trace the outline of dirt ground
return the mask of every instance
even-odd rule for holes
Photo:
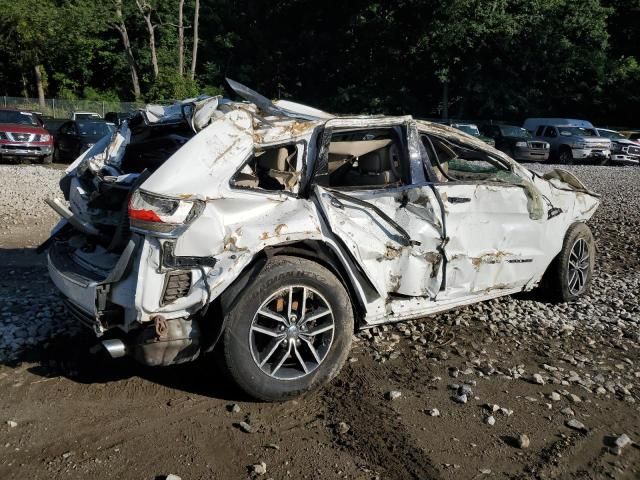
[[[565,312],[564,307],[547,307],[542,300],[527,297],[493,301],[488,305],[358,335],[349,361],[333,383],[320,391],[283,404],[256,403],[240,394],[217,370],[213,358],[205,358],[193,364],[157,369],[142,367],[127,359],[115,361],[89,355],[88,349],[96,340],[89,334],[61,336],[24,348],[15,360],[0,362],[0,479],[162,479],[171,473],[185,480],[253,478],[294,479],[350,479],[597,478],[640,479],[640,449],[637,444],[625,447],[620,455],[611,454],[612,442],[623,433],[640,442],[640,362],[638,337],[610,333],[605,329],[548,330],[528,324],[530,308],[542,308],[542,316]],[[33,227],[15,226],[0,242],[0,299],[52,294],[43,258],[32,250],[54,221],[53,217]],[[596,219],[594,229],[600,252],[600,278],[621,280],[638,273],[638,211],[616,198],[603,197],[604,202],[617,202]],[[597,395],[595,385],[565,380],[572,374],[591,379],[599,372],[618,382]],[[473,392],[465,405],[453,402],[453,383],[467,385]],[[626,304],[640,292],[634,291],[619,300],[637,328],[640,308]],[[589,302],[565,311],[571,317],[594,314]],[[635,176],[636,194],[640,194],[640,171],[623,170],[613,175]],[[11,319],[34,313],[1,308]],[[529,381],[534,372],[545,373],[544,385]],[[567,427],[572,418],[585,424],[587,431]],[[523,433],[531,440],[529,448],[520,448],[518,441]],[[486,404],[504,407],[493,414],[495,425],[487,424],[492,408]],[[266,463],[266,474],[258,475],[252,465]],[[390,401],[386,395],[391,389],[401,392],[400,398]],[[238,427],[243,420],[251,426],[250,434]],[[429,414],[436,407],[440,416]]]

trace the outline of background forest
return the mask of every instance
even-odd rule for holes
[[[527,116],[545,115],[583,117],[602,124],[637,126],[640,107],[640,0],[399,0],[393,1],[337,0],[0,0],[0,95],[71,99],[163,101],[202,93],[222,93],[225,77],[233,78],[271,97],[289,98],[334,112],[411,113],[419,117],[486,118],[518,121]]]

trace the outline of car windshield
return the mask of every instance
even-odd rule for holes
[[[605,137],[611,139],[625,139],[626,137],[620,133],[615,131],[609,130],[601,130],[602,129],[598,130],[598,132],[601,137]]]
[[[11,111],[0,111],[0,123],[6,123],[21,124],[35,126],[39,125],[36,118],[33,114],[27,112]]]
[[[520,127],[514,126],[501,126],[500,128],[502,135],[508,137],[527,138],[531,138],[531,134],[525,129]]]
[[[587,128],[577,127],[558,127],[560,135],[565,136],[577,136],[586,137],[597,136],[595,130]]]
[[[469,124],[470,125],[464,124],[457,124],[452,126],[470,135],[475,136],[480,136],[479,128],[475,125]]]
[[[102,136],[107,135],[115,131],[115,127],[107,123],[99,122],[78,122],[77,125],[79,134],[82,135]]]

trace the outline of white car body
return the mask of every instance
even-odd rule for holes
[[[142,177],[120,171],[131,133],[127,125],[83,154],[67,169],[66,188],[70,212],[59,202],[53,206],[67,218],[55,229],[53,244],[48,253],[50,277],[67,300],[72,311],[102,335],[108,330],[133,333],[161,316],[165,319],[192,318],[248,272],[259,258],[282,251],[293,256],[300,249],[329,261],[348,289],[362,328],[429,315],[462,305],[533,289],[561,249],[566,230],[576,222],[586,222],[594,213],[600,200],[571,174],[557,169],[542,178],[483,142],[450,127],[403,117],[337,117],[309,107],[285,101],[265,104],[266,98],[249,96],[255,103],[209,98],[186,102],[193,107],[188,120],[197,133],[135,189],[155,196],[198,205],[198,214],[187,224],[170,232],[154,232],[134,224],[122,248],[110,251],[98,242],[86,249],[82,239],[97,232],[95,218],[103,215],[104,225],[109,223],[108,215],[91,205],[88,189],[107,182],[128,188]],[[340,148],[353,150],[379,140],[331,141],[333,134],[368,131],[403,132],[405,181],[376,188],[339,188],[323,184],[322,173],[331,155],[340,155]],[[501,178],[487,181],[444,181],[432,168],[426,138],[439,142],[453,142],[499,163]],[[280,191],[239,185],[238,176],[255,153],[279,147],[295,153],[287,159],[286,188]],[[170,273],[176,270],[188,273],[189,285],[184,294],[168,303],[162,300]],[[179,118],[182,106],[171,108],[149,107],[147,119],[151,123]],[[60,238],[61,227],[70,222],[74,225],[64,239]],[[108,316],[110,309],[118,312],[115,319]]]

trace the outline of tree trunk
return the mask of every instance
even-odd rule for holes
[[[132,48],[124,20],[122,9],[122,0],[114,0],[116,8],[116,18],[118,22],[114,26],[120,34],[122,38],[125,54],[130,70],[134,95],[136,100],[139,100],[141,96],[141,91]]]
[[[43,66],[40,64],[36,64],[34,68],[35,72],[35,76],[38,95],[38,103],[40,107],[45,108],[45,95],[43,81],[42,76],[42,72]]]
[[[194,29],[193,38],[192,60],[191,69],[191,80],[194,80],[195,76],[195,72],[197,63],[198,37],[199,12],[200,0],[195,0],[195,8],[193,28]]]
[[[183,14],[184,0],[179,0],[178,23],[178,71],[181,77],[184,75],[184,35]]]
[[[149,34],[149,41],[154,79],[157,79],[159,73],[157,55],[155,41],[155,27],[151,20],[151,16],[152,10],[148,3],[144,0],[141,2],[140,0],[136,0],[136,3],[145,21]]]
[[[449,118],[449,109],[448,111],[449,103],[449,95],[448,88],[449,84],[447,80],[446,79],[443,83],[442,98],[443,107],[442,112],[442,119],[444,120],[448,120]]]

